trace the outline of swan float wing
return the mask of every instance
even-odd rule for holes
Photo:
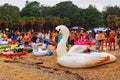
[[[81,53],[88,48],[87,47],[86,45],[75,45],[73,46],[72,46],[68,52],[69,53]]]
[[[85,57],[89,60],[86,60],[86,62],[87,64],[85,65],[89,67],[90,66],[95,66],[99,65],[110,62],[114,61],[116,59],[112,60],[114,56],[111,55],[106,53],[92,53],[89,55]]]
[[[80,68],[91,67],[103,64],[115,61],[116,59],[116,57],[110,54],[106,53],[94,53],[88,54],[83,53],[79,54],[74,54],[66,56],[65,56],[58,58],[58,63],[63,66],[73,68]]]

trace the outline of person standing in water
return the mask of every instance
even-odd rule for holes
[[[117,35],[117,43],[120,51],[120,28],[118,28]]]
[[[112,45],[114,50],[115,50],[115,38],[117,34],[116,33],[114,29],[111,29],[111,30],[109,34],[109,40],[110,52],[112,49]]]

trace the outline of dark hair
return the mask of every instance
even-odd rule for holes
[[[32,42],[36,43],[37,37],[35,36],[32,37]]]
[[[113,28],[111,28],[111,30],[116,30]]]
[[[102,33],[102,31],[99,32]]]
[[[44,42],[45,43],[46,43],[45,39]]]

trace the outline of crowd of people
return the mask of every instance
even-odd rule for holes
[[[84,31],[83,33],[83,31],[79,33],[73,32],[75,33],[71,32],[70,34],[70,38],[72,41],[73,44],[75,40],[76,42],[76,40],[79,41],[83,39],[86,40],[88,40],[88,45],[92,46],[91,45],[91,44],[94,40],[95,41],[96,47],[96,49],[101,51],[106,50],[111,50],[109,51],[114,50],[116,50],[117,45],[120,50],[120,28],[117,29],[119,30],[115,30],[111,28],[111,30],[108,26],[106,29],[107,30],[103,30],[89,31]]]
[[[47,31],[43,31],[35,32],[34,30],[30,30],[26,32],[21,32],[17,30],[16,31],[10,30],[12,31],[5,31],[7,32],[0,30],[0,39],[5,40],[3,41],[8,41],[8,44],[18,44],[18,46],[23,45],[26,47],[32,46],[31,45],[31,43],[34,42],[38,42],[42,43],[43,47],[43,49],[46,49],[47,48],[49,44],[51,44],[55,46],[57,46],[57,43],[61,40],[59,39],[61,35],[58,34],[58,32],[49,30]],[[110,29],[109,26],[106,31],[99,30],[97,31],[87,31],[83,30],[81,31],[77,31],[77,32],[73,30],[70,31],[70,34],[67,45],[68,47],[68,44],[72,46],[73,45],[75,45],[75,41],[80,41],[86,39],[88,42],[88,44],[86,44],[91,46],[91,43],[94,39],[96,45],[96,49],[101,51],[105,49],[114,50],[116,49],[116,43],[118,44],[119,50],[120,48],[120,31],[119,27],[117,31],[113,30],[115,29]]]
[[[112,49],[115,50],[115,46],[116,38],[117,34],[114,29],[110,29],[109,26],[106,31],[97,31],[96,34],[96,48],[99,50],[103,50],[103,46],[105,45],[105,49],[109,49],[111,52]]]

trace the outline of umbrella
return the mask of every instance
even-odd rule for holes
[[[84,30],[84,28],[80,26],[73,26],[75,27],[71,27],[70,29],[75,30]]]
[[[100,28],[96,28],[92,29],[96,32],[97,31],[107,31],[105,30],[107,29],[103,28],[98,27]]]

